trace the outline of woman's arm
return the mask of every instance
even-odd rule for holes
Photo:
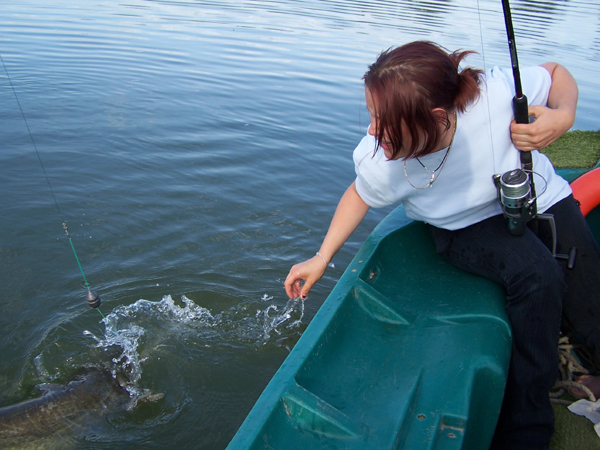
[[[514,144],[519,150],[528,151],[544,148],[553,142],[572,127],[575,119],[578,96],[578,88],[575,80],[566,68],[556,63],[550,62],[540,65],[550,72],[552,80],[547,106],[529,106],[529,115],[535,116],[535,121],[530,124],[517,124],[514,120],[511,124],[511,136]]]
[[[368,212],[369,208],[356,191],[355,183],[352,183],[340,200],[326,236],[320,248],[319,252],[326,261],[330,262],[336,253],[340,249]],[[323,275],[327,266],[325,262],[320,256],[316,255],[310,259],[292,267],[284,283],[287,295],[291,298],[300,297],[304,299],[312,287]]]

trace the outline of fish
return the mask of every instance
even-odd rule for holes
[[[65,449],[75,447],[79,438],[85,437],[95,425],[100,425],[102,420],[110,414],[125,411],[134,407],[139,399],[129,393],[123,382],[119,382],[108,369],[92,367],[78,369],[71,379],[64,384],[44,384],[39,386],[42,396],[11,405],[0,409],[0,449]],[[161,396],[157,395],[149,399],[154,401]]]

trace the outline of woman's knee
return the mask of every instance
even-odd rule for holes
[[[513,302],[526,301],[531,304],[530,307],[552,308],[560,312],[562,309],[562,300],[567,289],[567,285],[565,281],[564,273],[560,265],[555,259],[548,255],[550,257],[541,257],[524,264],[522,263],[517,266],[506,281],[507,297],[509,304]]]

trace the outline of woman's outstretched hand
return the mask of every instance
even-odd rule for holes
[[[327,265],[323,259],[316,254],[314,257],[301,263],[294,265],[291,269],[284,283],[287,295],[291,299],[301,297],[303,300],[308,294],[313,285],[322,277],[327,267]]]
[[[314,257],[292,267],[284,283],[286,292],[290,299],[297,298],[305,298],[314,284],[323,276],[328,264],[333,258],[368,212],[370,206],[364,202],[356,190],[355,182],[353,182],[341,198],[325,238],[318,252]]]

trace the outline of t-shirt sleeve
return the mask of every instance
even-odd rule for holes
[[[521,82],[524,95],[527,97],[528,105],[541,105],[545,106],[547,104],[550,88],[552,84],[552,80],[548,71],[543,66],[533,66],[524,68],[520,72]],[[502,68],[495,66],[491,71],[490,76],[492,82],[502,82],[508,91],[515,95],[514,81],[512,69],[508,68]]]
[[[355,184],[357,192],[363,201],[371,207],[378,208],[384,207],[389,205],[390,201],[385,199],[380,190],[386,188],[382,184],[382,174],[377,172],[379,169],[373,160],[373,154],[376,143],[375,139],[371,136],[367,134],[361,141],[354,151],[353,156],[355,167],[356,176]]]
[[[521,79],[523,92],[527,97],[529,105],[541,105],[545,106],[547,104],[549,93],[552,83],[552,79],[550,73],[543,66],[533,66],[525,68],[521,72]]]

